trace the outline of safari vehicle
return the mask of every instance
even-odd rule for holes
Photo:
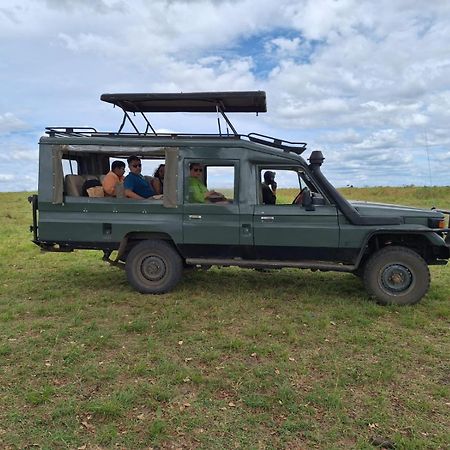
[[[428,265],[446,264],[450,255],[450,234],[446,222],[448,212],[400,206],[348,201],[334,188],[320,170],[324,159],[321,151],[312,151],[308,161],[302,157],[307,143],[287,141],[255,133],[239,134],[228,117],[227,113],[266,112],[266,97],[263,91],[165,94],[103,94],[100,99],[123,110],[123,119],[117,132],[99,132],[93,128],[49,127],[39,143],[39,194],[29,198],[33,206],[33,242],[44,250],[68,252],[78,249],[95,249],[104,251],[103,259],[124,268],[129,282],[140,293],[159,294],[172,290],[180,280],[184,269],[191,267],[228,266],[271,269],[290,268],[346,272],[362,277],[368,293],[380,303],[403,305],[416,303],[427,293],[430,281]],[[164,193],[162,198],[141,200],[119,197],[84,197],[79,190],[85,179],[102,177],[116,158],[125,159],[131,155],[139,156],[144,164],[149,161],[165,163]],[[218,134],[158,133],[147,118],[150,112],[217,113]],[[194,203],[189,196],[190,169],[194,163],[203,168],[201,181],[209,189],[222,190],[227,200],[215,202]],[[275,204],[263,204],[261,187],[265,171],[275,171],[280,187],[296,185],[296,193],[288,200],[279,195]]]

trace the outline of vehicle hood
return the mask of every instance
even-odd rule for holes
[[[432,217],[440,217],[443,215],[436,211],[429,209],[425,209],[407,206],[363,201],[350,201],[354,208],[363,216],[378,216],[415,217],[421,217],[425,218]]]

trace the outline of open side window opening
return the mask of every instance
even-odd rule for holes
[[[103,179],[110,170],[114,161],[120,161],[124,163],[126,168],[125,176],[128,174],[127,158],[133,154],[141,158],[143,167],[142,174],[152,186],[155,179],[155,173],[162,165],[165,170],[159,171],[158,175],[162,174],[162,180],[159,184],[165,207],[177,207],[177,186],[178,148],[146,148],[142,147],[136,148],[127,148],[125,153],[122,147],[97,147],[94,152],[91,146],[73,146],[58,146],[53,152],[52,159],[53,163],[53,203],[58,204],[69,198],[83,196],[82,185],[88,180],[97,180],[100,186]]]
[[[320,191],[304,170],[298,167],[265,166],[259,167],[258,174],[258,196],[259,204],[286,205],[297,204],[301,204],[301,194],[308,189],[315,204],[325,204],[326,202]]]
[[[184,181],[185,190],[184,195],[184,203],[215,204],[219,204],[234,203],[237,198],[237,162],[223,164],[214,161],[196,160],[190,160],[186,162],[184,169],[185,174]]]

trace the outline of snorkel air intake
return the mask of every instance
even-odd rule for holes
[[[385,217],[363,216],[340,194],[321,172],[321,166],[325,158],[324,157],[321,151],[316,150],[311,153],[309,160],[309,168],[324,190],[327,196],[334,201],[338,208],[350,223],[356,225],[384,225],[401,224],[402,222],[401,217]]]

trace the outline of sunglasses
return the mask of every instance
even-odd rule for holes
[[[133,168],[142,167],[142,164],[132,164],[132,166]]]
[[[196,168],[192,169],[194,172],[203,172],[203,169],[201,168]]]

